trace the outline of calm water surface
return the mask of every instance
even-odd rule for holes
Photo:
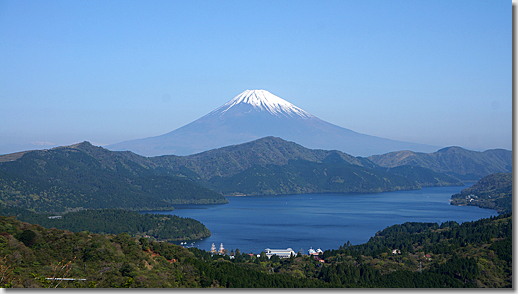
[[[448,203],[451,195],[459,192],[468,186],[455,187],[425,188],[421,190],[370,194],[314,194],[271,196],[226,197],[230,203],[223,205],[178,205],[174,211],[155,213],[171,214],[200,220],[212,233],[211,237],[194,242],[192,246],[209,251],[213,242],[218,250],[221,242],[227,250],[239,248],[240,252],[259,253],[267,248],[278,249],[292,248],[296,252],[302,251],[307,254],[308,248],[337,249],[349,240],[352,244],[366,243],[376,232],[392,225],[408,222],[435,222],[440,223],[451,220],[459,222],[471,221],[496,215],[496,210],[482,209],[477,207],[453,206]]]

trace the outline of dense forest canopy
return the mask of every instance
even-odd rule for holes
[[[141,237],[145,236],[149,238],[161,241],[186,241],[209,237],[211,233],[203,224],[196,220],[189,218],[184,218],[174,215],[141,213],[134,211],[130,211],[115,209],[87,210],[83,210],[75,212],[71,212],[58,216],[51,214],[40,214],[19,208],[0,206],[0,215],[9,216],[16,216],[18,220],[40,225],[47,228],[65,229],[75,232],[88,231],[92,233],[103,234],[114,234],[127,233],[132,236]]]

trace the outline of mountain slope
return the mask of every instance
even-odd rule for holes
[[[10,206],[16,206],[41,212],[59,212],[81,208],[118,208],[138,210],[159,209],[172,209],[172,204],[185,203],[227,203],[226,199],[221,195],[199,185],[173,176],[155,174],[150,166],[146,166],[147,159],[128,152],[112,152],[99,147],[95,147],[85,141],[84,143],[47,150],[27,152],[17,160],[0,163],[0,203]]]
[[[354,157],[339,151],[308,149],[293,142],[288,142],[280,138],[272,137],[266,137],[247,143],[225,147],[187,156],[162,156],[150,158],[157,166],[168,167],[167,174],[178,175],[182,174],[190,179],[199,180],[204,184],[219,191],[229,191],[220,184],[227,181],[231,186],[240,181],[251,177],[243,173],[249,168],[259,169],[258,165],[263,168],[270,165],[269,169],[277,169],[273,165],[287,165],[290,160],[303,160],[315,163],[322,163],[324,159],[333,154],[338,154],[340,158],[349,164],[367,168],[380,170],[416,181],[420,186],[442,186],[463,185],[462,180],[428,168],[415,165],[406,165],[390,167],[379,166],[367,158]],[[506,152],[487,152],[493,155],[493,160],[507,164],[511,164]],[[212,177],[222,177],[222,179],[209,181]],[[232,180],[225,178],[233,176]]]
[[[464,186],[464,183],[454,178],[442,173],[436,172],[430,169],[418,166],[404,165],[391,168],[384,168],[380,169],[390,173],[395,174],[417,182],[423,187],[430,187],[453,186]]]
[[[469,168],[482,165],[498,172],[506,171],[504,167],[512,165],[509,153],[503,150],[480,152],[446,148],[435,154],[418,154],[407,152],[390,154],[385,157],[375,157],[381,164],[394,166],[380,166],[366,158],[352,156],[339,151],[315,150],[275,137],[265,137],[251,142],[216,149],[188,156],[168,155],[148,158],[129,152],[115,152],[83,142],[72,146],[0,156],[0,201],[7,205],[24,207],[42,211],[52,211],[71,210],[78,207],[91,208],[113,208],[148,209],[165,208],[177,203],[223,203],[227,200],[215,191],[229,195],[291,194],[296,193],[367,193],[419,188],[425,186],[461,185],[460,181],[431,168],[439,169],[442,165],[458,165],[457,170],[470,172]],[[468,161],[470,155],[477,158],[481,153],[484,161],[480,159],[474,164]],[[477,175],[484,176],[487,170],[477,170]],[[435,157],[449,155],[438,162]]]
[[[182,175],[224,195],[269,195],[311,193],[370,193],[399,190],[420,189],[419,184],[412,180],[379,170],[377,165],[364,158],[351,156],[339,151],[314,150],[305,148],[293,142],[288,142],[282,139],[274,137],[265,137],[251,142],[212,150],[188,156],[162,156],[149,158],[157,167],[156,172],[171,175]]]
[[[338,154],[334,153],[325,158],[322,163],[311,162],[303,160],[291,160],[285,165],[277,165],[269,164],[265,166],[255,165],[240,173],[230,177],[221,177],[217,176],[210,179],[207,186],[225,195],[269,195],[315,193],[373,193],[403,190],[420,189],[419,184],[412,180],[396,175],[377,170],[350,164],[341,159]]]
[[[437,172],[443,173],[463,181],[476,181],[489,174],[500,172],[512,172],[512,152],[507,150],[499,149],[489,150],[482,152],[472,151],[457,147],[447,147],[433,153],[421,153],[406,151],[393,152],[381,155],[374,155],[367,158],[379,166],[392,168],[405,165],[425,167]]]
[[[281,165],[287,164],[289,160],[304,160],[312,162],[320,162],[325,158],[331,154],[336,153],[345,161],[352,164],[371,168],[375,166],[372,162],[366,159],[358,157],[354,157],[338,151],[318,150],[306,148],[298,144],[274,137],[267,137],[238,145],[228,146],[188,156],[162,156],[149,158],[155,165],[175,171],[179,171],[184,167],[194,172],[202,179],[206,180],[212,177],[217,176],[227,177],[232,176],[245,170],[255,165],[259,165],[264,166],[268,164]]]
[[[243,143],[268,136],[276,136],[289,141],[293,141],[307,148],[315,149],[338,150],[356,156],[367,156],[401,150],[411,150],[423,152],[433,152],[439,147],[396,141],[363,134],[325,122],[290,103],[264,90],[247,90],[222,106],[197,120],[164,135],[123,142],[107,146],[111,150],[129,150],[141,155],[152,156],[172,154],[179,155],[188,155],[226,146]]]
[[[227,195],[245,194],[250,195],[308,193],[368,193],[420,188],[418,183],[400,176],[380,171],[376,165],[364,158],[357,158],[338,151],[313,150],[273,137],[267,137],[244,144],[230,146],[185,157],[167,156],[148,158],[129,152],[115,152],[93,146],[86,142],[66,147],[61,147],[50,150],[27,152],[16,160],[0,162],[0,181],[3,185],[0,191],[0,199],[5,205],[19,206],[40,211],[55,211],[72,210],[79,207],[88,208],[104,208],[149,209],[166,208],[178,203],[223,203],[227,201],[220,193]],[[8,155],[11,160],[16,157]]]

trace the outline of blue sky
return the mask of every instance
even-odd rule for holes
[[[511,1],[166,1],[0,1],[0,144],[18,148],[30,142],[48,142],[58,145],[67,145],[86,140],[99,145],[164,134],[193,121],[222,105],[246,89],[265,89],[324,120],[361,133],[393,139],[439,146],[459,146],[473,150],[512,148],[512,16]]]

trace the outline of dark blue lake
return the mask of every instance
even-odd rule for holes
[[[451,220],[459,222],[471,221],[496,215],[496,211],[474,207],[450,205],[449,200],[452,194],[457,193],[468,186],[456,187],[424,188],[420,190],[371,194],[314,194],[271,196],[226,197],[230,203],[223,205],[177,205],[175,211],[165,212],[157,212],[191,218],[201,221],[212,233],[212,237],[197,241],[192,246],[209,251],[213,242],[218,249],[221,242],[227,250],[239,248],[240,252],[259,253],[267,248],[278,249],[292,248],[296,252],[302,250],[306,255],[309,248],[336,249],[348,241],[354,244],[366,243],[376,232],[392,225],[408,222],[435,222],[440,223]]]

